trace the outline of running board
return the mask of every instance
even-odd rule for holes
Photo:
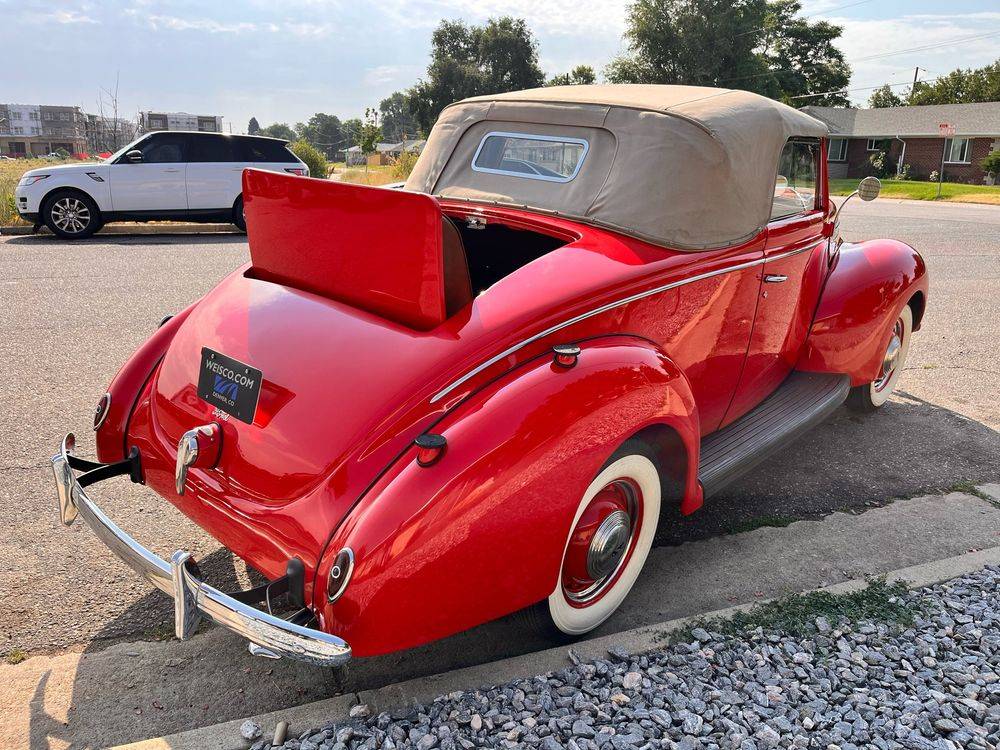
[[[800,372],[794,371],[773,394],[751,411],[726,427],[702,439],[699,478],[706,497],[714,495],[807,430],[821,422],[844,402],[850,389],[850,377],[845,375]]]

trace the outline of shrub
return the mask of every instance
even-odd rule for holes
[[[928,177],[928,181],[933,182],[938,182],[940,176],[938,171],[935,170],[930,173]]]
[[[392,167],[392,173],[394,177],[400,180],[404,180],[408,178],[414,167],[419,157],[414,153],[406,151],[402,153],[395,161]]]
[[[1000,176],[1000,149],[991,151],[982,161],[981,164],[985,172],[994,176]]]
[[[292,143],[290,146],[291,151],[303,161],[309,169],[311,177],[322,179],[327,179],[329,174],[329,167],[326,159],[324,155],[309,143],[303,140],[299,140]]]
[[[892,164],[887,158],[887,153],[884,151],[879,151],[872,154],[869,158],[869,173],[883,180],[891,175],[889,173],[892,168]]]

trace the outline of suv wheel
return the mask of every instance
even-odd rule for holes
[[[95,202],[84,194],[72,191],[61,191],[48,198],[42,213],[44,222],[56,236],[66,239],[82,239],[90,236],[101,227],[100,212]]]
[[[243,197],[239,196],[234,205],[232,222],[241,232],[246,232],[246,226]]]

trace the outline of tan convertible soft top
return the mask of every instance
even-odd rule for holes
[[[820,121],[776,101],[744,91],[699,87],[656,85],[591,85],[549,87],[467,99],[445,108],[433,129],[423,152],[405,188],[447,197],[525,206],[616,229],[664,246],[692,250],[728,246],[747,240],[760,231],[769,218],[780,151],[789,137],[825,137],[828,128]],[[471,169],[474,156],[488,133],[512,133],[577,139],[588,144],[578,173],[569,182],[555,182]]]

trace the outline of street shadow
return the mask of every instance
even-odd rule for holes
[[[96,747],[264,713],[353,691],[359,691],[552,647],[552,643],[539,637],[515,614],[430,644],[399,653],[359,660],[340,670],[323,669],[285,660],[269,661],[250,656],[242,639],[211,626],[187,642],[170,641],[131,655],[117,656],[123,645],[109,647],[105,633],[116,637],[153,618],[167,632],[172,628],[171,600],[153,591],[105,627],[84,653],[74,680],[72,717],[67,727],[47,714],[44,705],[47,677],[40,679],[31,708],[31,748],[47,748],[53,739],[72,743],[74,747]],[[730,532],[764,517],[818,518],[836,511],[864,512],[887,501],[950,488],[961,482],[995,480],[1000,447],[1000,432],[904,392],[873,415],[861,416],[842,408],[827,421],[766,462],[691,517],[665,516],[656,543],[670,546]],[[222,549],[199,562],[207,579],[220,586],[237,585],[234,560]],[[617,615],[601,628],[602,634],[637,625],[641,612]],[[107,682],[112,667],[118,677],[114,685]],[[116,654],[113,666],[104,652]]]

